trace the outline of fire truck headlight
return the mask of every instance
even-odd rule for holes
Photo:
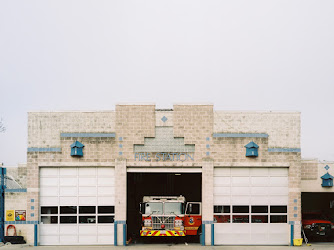
[[[179,227],[183,226],[183,221],[181,220],[175,220],[175,227]]]
[[[151,227],[152,225],[152,220],[150,219],[145,219],[144,222],[144,226],[147,227]]]

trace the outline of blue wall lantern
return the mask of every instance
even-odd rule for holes
[[[255,143],[253,141],[251,142],[246,145],[245,144],[246,150],[246,157],[257,157],[258,155],[258,150],[259,146]]]
[[[71,156],[79,156],[79,157],[83,156],[83,149],[84,145],[78,141],[76,141],[72,144],[71,145]]]
[[[322,187],[333,187],[333,179],[334,177],[327,172],[325,175],[321,176],[322,182]]]

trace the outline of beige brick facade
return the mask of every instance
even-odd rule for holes
[[[27,186],[26,203],[28,219],[32,221],[39,220],[38,209],[31,210],[32,198],[35,204],[39,204],[39,167],[97,166],[101,165],[115,167],[116,181],[116,209],[115,220],[120,221],[126,221],[126,179],[127,167],[177,167],[181,168],[198,167],[202,169],[202,197],[203,219],[209,223],[213,223],[213,172],[215,167],[289,167],[289,189],[288,222],[299,224],[301,220],[301,178],[310,178],[315,174],[308,171],[313,163],[301,164],[300,145],[300,112],[243,112],[215,111],[212,104],[175,104],[172,110],[156,110],[154,104],[133,105],[121,104],[116,106],[115,111],[79,112],[31,112],[28,116],[28,148],[27,179]],[[145,145],[145,138],[154,138],[156,134],[156,127],[171,127],[175,138],[184,138],[185,145],[195,145],[194,159],[189,158],[178,162],[170,160],[156,162],[153,158],[146,161],[138,161],[134,156],[134,145]],[[85,145],[83,158],[70,157],[70,146],[76,139]],[[61,136],[61,133],[114,133],[116,137],[71,137]],[[255,158],[245,157],[245,145],[251,141],[255,141],[259,146],[259,156]],[[243,137],[215,137],[214,133],[221,133],[250,134]],[[206,244],[211,244],[211,227],[206,225]],[[120,245],[123,239],[121,225],[118,225],[118,241]],[[297,225],[294,237],[299,238],[301,233]],[[33,235],[31,231],[26,234],[30,244]],[[251,134],[266,134],[268,137],[257,137]],[[158,144],[155,152],[159,152]],[[308,172],[302,174],[301,170]],[[34,217],[29,216],[33,213]]]
[[[334,187],[325,187],[327,188],[322,187],[322,181],[321,176],[325,175],[327,172],[333,176],[334,176],[334,162],[332,161],[320,161],[317,159],[303,159],[301,163],[302,167],[301,192],[313,192],[317,193],[319,192],[326,193],[330,193],[334,192]],[[327,171],[325,168],[327,165],[329,168]]]
[[[318,166],[319,162],[318,159],[308,159],[310,160],[303,159],[301,162],[301,179],[304,180],[314,180],[318,179]]]

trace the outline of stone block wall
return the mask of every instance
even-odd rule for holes
[[[12,192],[6,192],[5,195],[5,211],[10,210],[21,210],[25,210],[27,213],[27,203],[26,201],[27,193],[25,192],[16,193]],[[23,236],[26,241],[29,242],[33,242],[33,236],[31,233],[32,228],[33,230],[33,226],[28,224],[18,224],[17,225],[16,221],[6,221],[5,228],[5,233],[6,235],[7,227],[10,225],[14,225],[16,229],[16,232],[18,236]],[[12,232],[10,229],[8,234],[10,237]],[[21,222],[26,223],[26,221]]]
[[[208,104],[198,105],[190,105],[175,104],[174,107],[173,123],[174,129],[174,137],[183,137],[186,144],[195,144],[195,161],[200,161],[207,156],[206,152],[208,152],[207,147],[213,132],[213,124],[214,120],[213,111],[213,105]]]
[[[212,158],[217,162],[228,162],[226,163],[235,162],[270,162],[269,154],[268,150],[268,138],[257,138],[253,137],[239,138],[232,138],[226,137],[228,138],[213,138],[213,142],[211,148],[211,152]],[[246,150],[245,145],[252,141],[255,142],[259,146],[258,153],[258,157],[246,157]]]
[[[147,104],[149,105],[116,105],[116,125],[117,137],[116,139],[119,147],[118,151],[119,153],[119,157],[126,159],[129,161],[134,161],[134,155],[133,153],[135,144],[144,144],[144,137],[155,137],[155,126],[156,122],[155,111],[155,105]]]
[[[60,143],[60,133],[73,132],[102,132],[106,133],[111,132],[115,132],[115,111],[97,111],[85,112],[28,112],[28,147],[59,147]]]
[[[257,112],[251,111],[214,111],[214,132],[235,133],[267,133],[269,136],[268,143],[268,147],[275,148],[300,148],[300,112],[270,112],[261,111]]]
[[[126,165],[134,166],[134,145],[144,145],[145,138],[154,138],[156,134],[156,127],[173,127],[174,138],[184,138],[184,143],[188,145],[195,145],[194,160],[189,159],[185,162],[172,163],[167,161],[158,166],[179,167],[188,167],[190,162],[198,164],[203,169],[203,195],[205,190],[212,194],[203,196],[203,218],[210,224],[213,220],[213,170],[215,165],[224,166],[270,166],[282,164],[289,167],[289,220],[298,223],[301,219],[300,203],[301,179],[300,138],[300,112],[256,112],[214,111],[212,104],[195,105],[175,104],[173,110],[156,110],[154,104],[132,105],[121,104],[116,106],[116,111],[94,112],[34,112],[28,114],[28,148],[58,148],[60,151],[28,152],[27,171],[28,175],[27,184],[28,191],[26,198],[28,220],[38,220],[39,188],[39,166],[61,166],[93,163],[97,164],[108,163],[115,165],[116,181],[117,186],[116,195],[116,220],[122,221],[126,220]],[[98,138],[60,137],[60,133],[116,133],[115,138]],[[260,133],[268,134],[268,138],[251,137],[219,138],[213,137],[213,133],[239,133],[243,134]],[[70,157],[70,146],[76,139],[84,144],[84,156],[80,158]],[[245,157],[246,150],[244,146],[253,140],[259,147],[259,156],[255,158]],[[299,238],[300,231],[296,229],[294,234]],[[271,148],[279,150],[270,152]],[[150,166],[155,167],[153,160]]]
[[[318,163],[319,165],[318,159],[302,159],[301,164],[301,179],[304,180],[316,180],[318,177]]]
[[[317,159],[303,159],[302,162],[302,175],[303,177],[301,181],[301,192],[321,192],[325,193],[330,192],[328,193],[334,192],[334,187],[322,187],[322,181],[321,176],[325,175],[328,172],[330,175],[334,176],[334,161],[320,161]],[[327,165],[329,168],[327,171],[325,168]]]

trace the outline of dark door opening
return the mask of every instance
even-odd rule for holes
[[[127,240],[131,239],[132,242],[156,242],[158,239],[158,242],[185,241],[184,237],[173,237],[169,236],[161,237],[141,237],[140,234],[142,220],[139,211],[139,205],[143,198],[143,196],[179,196],[181,195],[185,197],[187,201],[201,202],[202,192],[202,177],[201,173],[128,173],[127,176]],[[195,240],[199,242],[199,238],[197,236]]]
[[[327,193],[302,193],[302,225],[307,238],[310,242],[314,241],[323,242],[334,241],[334,193]]]

